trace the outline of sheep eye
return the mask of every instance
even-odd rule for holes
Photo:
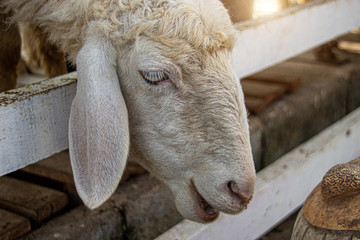
[[[142,71],[140,72],[144,80],[149,84],[153,85],[157,85],[162,82],[170,80],[169,79],[169,78],[164,72],[160,71]]]

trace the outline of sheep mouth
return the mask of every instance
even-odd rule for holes
[[[209,222],[215,220],[219,214],[219,211],[210,205],[205,199],[198,191],[193,182],[192,180],[191,182],[191,187],[193,190],[197,204],[197,211],[198,215],[201,219],[201,220],[205,222]]]

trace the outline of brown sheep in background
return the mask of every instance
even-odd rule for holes
[[[20,27],[22,39],[22,48],[27,56],[25,60],[26,64],[30,69],[35,68],[43,68],[46,77],[50,78],[67,73],[67,67],[64,54],[53,44],[48,41],[46,36],[40,27],[36,27],[29,24],[21,23]]]
[[[21,40],[18,26],[14,25],[8,26],[6,22],[10,14],[0,14],[0,75],[0,92],[8,90],[16,87],[17,73],[17,66],[20,60],[21,44]]]
[[[60,52],[56,46],[48,41],[46,34],[42,31],[40,27],[36,27],[25,23],[8,25],[8,23],[11,13],[4,13],[4,9],[0,9],[0,79],[0,92],[16,88],[19,68],[24,68],[31,72],[38,71],[39,68],[43,68],[45,76],[49,78],[67,73],[67,67],[64,54]],[[25,58],[21,62],[21,48],[25,53]]]

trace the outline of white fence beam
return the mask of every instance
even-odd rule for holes
[[[302,5],[295,6],[270,16],[249,21],[237,24],[236,27],[239,30],[236,37],[237,39],[234,50],[234,62],[236,67],[236,71],[239,77],[244,77],[290,58],[309,49],[319,45],[360,26],[360,0],[314,0]]]
[[[71,103],[76,91],[75,85],[76,79],[76,73],[72,73],[21,88],[2,93],[0,93],[0,176],[16,170],[30,164],[47,157],[55,153],[68,148],[68,122]]]
[[[326,171],[336,164],[343,162],[347,162],[354,159],[360,155],[360,107],[356,110],[308,141],[282,157],[258,173],[256,183],[254,196],[247,209],[238,215],[233,216],[221,214],[217,220],[213,223],[206,225],[185,220],[175,226],[157,238],[155,240],[206,240],[211,239],[246,240],[255,239],[261,236],[299,207],[303,202],[311,191],[321,180]]]

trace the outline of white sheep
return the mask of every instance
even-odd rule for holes
[[[177,208],[183,216],[194,221],[207,222],[214,220],[220,211],[234,214],[244,209],[250,200],[254,189],[255,173],[252,159],[246,110],[242,90],[238,79],[235,75],[232,63],[232,51],[235,31],[226,10],[219,0],[84,0],[80,1],[12,0],[3,0],[2,4],[14,13],[12,21],[29,22],[45,30],[51,41],[59,46],[62,51],[68,53],[71,60],[77,64],[78,75],[77,92],[72,105],[69,130],[70,156],[77,190],[84,203],[91,209],[96,208],[109,198],[117,187],[127,159],[136,161],[166,184],[173,192]]]

